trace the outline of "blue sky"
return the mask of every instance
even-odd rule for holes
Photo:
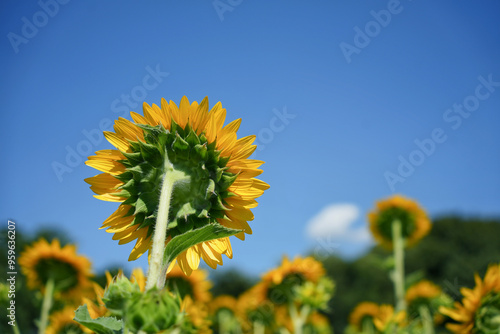
[[[249,1],[245,0],[153,1],[5,1],[1,5],[2,100],[1,167],[2,200],[0,204],[0,219],[15,219],[18,228],[29,233],[47,225],[65,230],[78,244],[80,251],[92,259],[97,271],[117,263],[128,268],[147,265],[144,258],[130,264],[126,261],[133,244],[121,246],[98,227],[117,207],[116,203],[97,201],[83,179],[98,173],[82,163],[97,150],[112,148],[98,133],[126,111],[141,111],[142,101],[159,104],[161,97],[179,102],[182,96],[199,101],[208,95],[211,106],[220,100],[227,111],[227,121],[242,117],[241,136],[256,134],[259,147],[254,157],[266,161],[261,178],[272,186],[260,199],[252,226],[254,234],[245,241],[233,241],[234,259],[225,261],[224,267],[235,267],[257,276],[279,262],[283,254],[293,256],[313,251],[354,256],[370,245],[365,216],[377,200],[398,192],[418,200],[433,217],[449,213],[485,217],[500,217],[500,61],[500,4],[495,1],[472,2],[411,0],[358,2],[348,1]],[[323,230],[310,228],[315,221]]]

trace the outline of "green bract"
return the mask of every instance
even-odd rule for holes
[[[121,317],[127,301],[129,299],[134,295],[141,294],[140,288],[137,283],[133,283],[128,280],[125,276],[118,276],[108,287],[102,299],[106,306],[113,314]]]
[[[174,186],[168,220],[168,235],[172,238],[176,236],[211,223],[215,223],[217,218],[226,218],[224,199],[232,195],[227,189],[238,176],[227,171],[226,165],[229,158],[221,157],[215,142],[209,143],[203,133],[199,135],[188,125],[183,129],[172,120],[171,130],[167,130],[161,125],[156,126],[137,124],[144,132],[145,142],[139,141],[129,141],[132,152],[122,152],[126,159],[120,161],[126,168],[125,172],[115,177],[124,183],[120,188],[121,192],[116,195],[127,199],[122,204],[131,205],[130,209],[126,216],[135,216],[132,225],[137,225],[141,228],[155,225],[161,187],[164,176],[176,172],[178,181]],[[154,228],[148,228],[148,236],[152,234]]]
[[[495,334],[500,332],[500,293],[491,293],[484,297],[481,306],[477,311],[475,319],[475,327],[478,334]]]
[[[416,229],[415,218],[410,211],[397,207],[393,207],[383,210],[378,217],[378,222],[379,230],[382,236],[389,240],[393,240],[392,231],[392,225],[395,220],[400,220],[402,229],[402,234],[403,238],[406,238],[413,234]]]

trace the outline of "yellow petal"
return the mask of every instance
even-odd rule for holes
[[[194,270],[198,269],[200,261],[200,255],[198,252],[196,247],[191,247],[186,250],[186,257],[188,265]]]
[[[126,152],[129,151],[129,143],[121,136],[113,132],[105,131],[104,130],[104,135],[109,142],[119,150],[122,152]]]
[[[115,121],[114,128],[116,133],[120,135],[124,138],[133,141],[137,141],[139,140],[144,141],[144,138],[143,131],[133,123],[128,120],[121,117],[119,119]]]
[[[151,244],[151,237],[147,238],[147,230],[146,228],[142,228],[137,231],[136,236],[137,234],[137,240],[135,245],[128,259],[128,261],[133,261],[135,260],[144,254],[149,248]]]

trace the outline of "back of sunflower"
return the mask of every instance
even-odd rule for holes
[[[253,143],[255,136],[249,136],[238,139],[236,134],[241,122],[241,118],[224,126],[226,111],[219,102],[209,110],[208,97],[198,103],[183,97],[179,105],[162,99],[160,106],[143,104],[143,115],[131,112],[132,121],[122,118],[115,121],[114,132],[104,132],[105,137],[116,149],[100,150],[85,163],[103,173],[87,179],[98,199],[120,203],[119,207],[101,226],[122,244],[136,241],[128,260],[134,260],[149,252],[149,267],[144,292],[139,286],[122,275],[110,283],[100,300],[100,312],[89,311],[88,305],[81,306],[76,312],[75,320],[96,333],[156,333],[162,331],[189,333],[203,333],[205,327],[185,315],[180,309],[189,309],[190,303],[184,305],[179,295],[165,288],[166,274],[177,264],[186,276],[197,270],[202,258],[212,269],[223,264],[222,255],[232,258],[230,235],[243,239],[252,232],[248,222],[254,219],[251,209],[258,205],[256,199],[270,186],[255,177],[263,173],[259,168],[263,161],[248,159],[257,147]]]

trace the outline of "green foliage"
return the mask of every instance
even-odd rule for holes
[[[250,277],[238,270],[234,269],[226,269],[222,268],[214,272],[212,280],[213,282],[212,292],[215,296],[222,295],[230,295],[234,297],[237,297],[247,290],[257,282],[257,278]]]
[[[460,286],[474,287],[474,272],[483,276],[489,264],[500,262],[500,221],[495,220],[468,219],[456,217],[442,217],[434,222],[431,233],[416,246],[408,250],[406,255],[407,271],[409,273],[422,269],[426,278],[441,286],[445,292],[455,299],[460,298]]]
[[[95,319],[91,318],[86,305],[84,305],[79,307],[76,312],[74,320],[85,326],[93,331],[98,334],[117,334],[121,332],[123,326],[122,321],[112,317],[102,317]]]
[[[213,223],[203,227],[186,232],[171,239],[166,246],[164,254],[164,263],[170,263],[181,253],[190,247],[191,247],[202,242],[209,241],[215,239],[227,237],[234,235],[242,231],[241,230],[228,228],[218,223]]]

